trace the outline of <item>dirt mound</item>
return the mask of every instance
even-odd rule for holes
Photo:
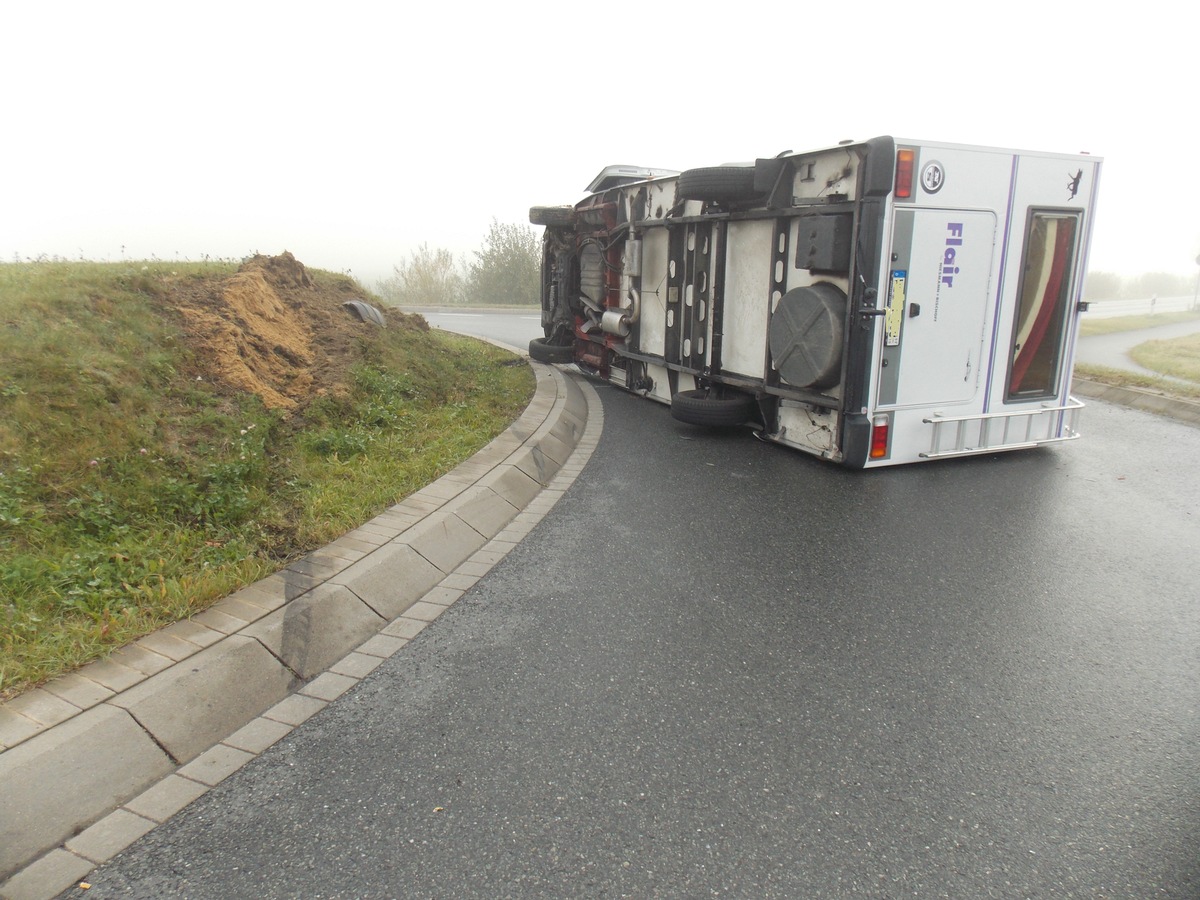
[[[336,277],[316,279],[288,252],[272,257],[256,256],[246,261],[235,274],[221,279],[183,282],[173,285],[171,298],[195,347],[203,376],[231,389],[256,393],[268,408],[291,410],[315,396],[344,389],[349,368],[361,358],[361,338],[377,325],[361,322],[344,304],[354,299],[368,302],[352,279]],[[423,319],[393,311],[386,312],[388,327],[428,327]]]

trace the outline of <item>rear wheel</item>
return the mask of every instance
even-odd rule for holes
[[[574,360],[574,345],[560,345],[548,343],[547,338],[535,338],[529,342],[529,355],[534,361],[550,364],[558,364],[569,363]]]
[[[673,418],[688,424],[712,427],[727,427],[741,425],[754,417],[756,410],[756,401],[751,395],[730,391],[719,394],[712,388],[683,391],[675,394],[671,401],[671,414]]]

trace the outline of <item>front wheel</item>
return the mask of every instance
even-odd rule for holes
[[[548,343],[547,338],[535,338],[529,342],[529,356],[535,361],[548,364],[560,364],[571,363],[574,359],[574,345],[560,345]]]
[[[574,225],[576,221],[576,212],[573,206],[535,206],[530,208],[529,217],[531,224],[544,226],[561,227],[569,227]]]
[[[756,410],[756,402],[752,396],[733,391],[718,394],[710,388],[678,392],[672,397],[670,410],[672,417],[687,424],[714,427],[728,427],[740,425],[753,418]]]

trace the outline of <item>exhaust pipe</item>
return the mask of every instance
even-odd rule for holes
[[[632,278],[641,274],[642,252],[642,241],[632,237],[625,245],[624,264],[622,278],[626,286],[627,308],[609,309],[604,312],[601,321],[601,331],[626,339],[640,316],[640,296],[632,286]]]

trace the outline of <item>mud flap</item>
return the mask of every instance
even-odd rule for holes
[[[864,468],[869,456],[871,437],[871,420],[864,414],[847,414],[843,420],[843,430],[841,443],[842,453],[842,464],[849,468]]]

